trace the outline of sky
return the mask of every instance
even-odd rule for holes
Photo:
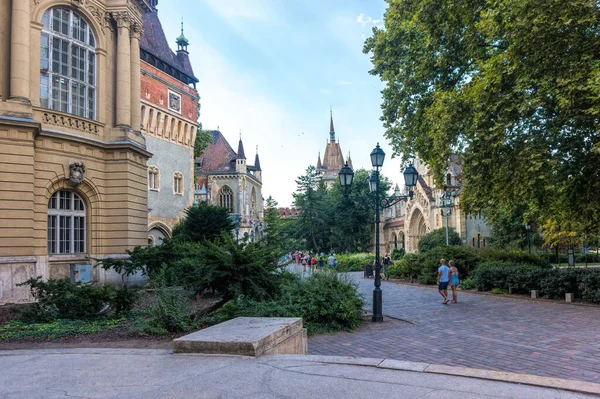
[[[383,82],[368,73],[371,68],[370,57],[362,52],[365,38],[371,35],[373,26],[381,26],[386,4],[383,0],[160,0],[158,6],[160,20],[174,50],[183,17],[185,34],[190,43],[188,50],[194,72],[199,81],[197,89],[201,98],[200,120],[204,129],[219,129],[236,151],[240,133],[249,165],[253,163],[257,145],[263,174],[263,197],[272,196],[282,207],[292,206],[297,177],[303,174],[309,165],[316,165],[318,153],[323,154],[329,135],[330,106],[332,108],[336,135],[345,156],[350,152],[354,168],[371,168],[369,154],[378,142],[387,154],[382,173],[402,185],[399,158],[392,159],[392,150],[384,136],[384,129],[380,120]]]

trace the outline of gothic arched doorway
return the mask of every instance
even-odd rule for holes
[[[427,225],[425,217],[420,209],[414,209],[410,219],[409,229],[408,233],[409,237],[408,246],[408,250],[406,251],[413,253],[418,251],[418,245],[420,237],[421,237],[427,233]]]

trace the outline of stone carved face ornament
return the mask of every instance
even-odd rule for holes
[[[83,162],[77,161],[69,164],[70,174],[68,182],[68,186],[74,187],[82,183],[84,178],[85,168]]]

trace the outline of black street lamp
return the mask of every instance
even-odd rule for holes
[[[375,169],[369,179],[369,183],[371,195],[367,197],[354,197],[354,199],[367,202],[375,208],[375,243],[376,251],[375,278],[373,294],[373,312],[372,321],[377,322],[383,321],[382,308],[382,298],[380,270],[381,269],[379,235],[380,215],[380,211],[393,205],[401,201],[406,201],[413,198],[413,191],[410,189],[415,186],[418,178],[418,173],[412,164],[403,172],[406,186],[409,190],[408,195],[400,195],[399,190],[396,190],[393,196],[389,197],[380,198],[379,188],[380,178],[379,169],[382,167],[385,156],[384,152],[380,147],[378,143],[374,150],[370,153],[372,165]],[[347,163],[339,172],[339,177],[340,183],[344,190],[345,195],[347,195],[347,190],[352,184],[354,173]]]

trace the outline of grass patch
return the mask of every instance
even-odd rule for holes
[[[12,321],[4,325],[0,326],[0,340],[37,339],[55,339],[64,337],[98,333],[102,331],[117,328],[126,319],[119,319],[75,320],[59,319],[49,323],[26,323],[19,321]]]

